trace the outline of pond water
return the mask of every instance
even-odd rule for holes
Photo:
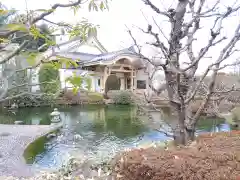
[[[168,119],[166,117],[163,121],[162,116],[158,118],[157,122],[154,120],[148,121],[147,117],[141,116],[137,116],[137,110],[135,107],[123,106],[74,106],[76,107],[59,108],[64,125],[62,129],[58,132],[58,136],[49,140],[45,137],[40,139],[26,150],[25,156],[26,162],[36,170],[56,169],[61,167],[63,163],[67,161],[70,156],[86,157],[95,161],[100,162],[113,156],[115,153],[125,149],[135,147],[141,144],[156,142],[163,142],[170,139],[163,134],[153,129],[154,128],[163,127],[168,128],[167,123]],[[53,108],[25,108],[14,112],[10,111],[6,113],[1,113],[0,120],[0,124],[13,124],[15,120],[22,121],[26,124],[50,124],[50,114]],[[223,120],[215,119],[206,119],[200,121],[198,125],[197,132],[199,133],[217,131],[230,131],[232,127]]]

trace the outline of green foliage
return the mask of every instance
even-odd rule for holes
[[[70,36],[70,38],[78,36],[82,37],[83,40],[87,40],[86,39],[90,33],[96,33],[97,31],[98,26],[95,25],[89,22],[87,21],[89,20],[84,19],[83,20],[79,22],[75,25],[69,30],[68,31],[68,32]]]
[[[86,85],[87,90],[90,91],[92,82],[91,78],[87,77],[85,78],[84,78]]]
[[[0,42],[10,43],[16,43],[20,45],[24,45],[27,41],[27,46],[22,46],[21,51],[15,55],[25,55],[28,63],[31,67],[32,66],[36,65],[35,59],[38,58],[39,62],[44,62],[41,60],[47,60],[43,58],[43,57],[42,52],[46,51],[50,46],[56,46],[55,35],[52,34],[58,34],[59,30],[62,29],[64,30],[65,34],[72,38],[76,36],[81,36],[82,40],[85,40],[92,33],[96,34],[98,26],[91,23],[87,20],[83,18],[81,21],[74,24],[70,24],[63,22],[52,22],[47,20],[47,16],[55,12],[56,9],[46,9],[28,10],[28,14],[18,14],[17,11],[8,10],[0,3],[0,27],[3,23],[2,29],[7,32],[10,32],[10,35],[1,35]],[[42,66],[39,75],[39,79],[40,85],[42,92],[49,93],[56,93],[58,90],[60,84],[58,74],[58,69],[62,67],[62,63],[66,63],[66,66],[70,66],[77,67],[77,62],[64,58],[60,57],[56,57],[53,63]],[[108,0],[88,0],[89,6],[89,11],[95,11],[108,9]],[[78,90],[78,86],[83,83],[82,77],[73,77],[71,81],[74,86],[74,91]],[[63,8],[69,8],[74,11],[74,15],[77,15],[79,9],[81,9],[81,3],[80,5],[68,6]],[[46,13],[44,17],[48,24],[38,25],[39,20],[41,20],[41,13]],[[86,85],[86,88],[90,90],[91,86],[91,78],[83,78]],[[9,19],[9,17],[13,14],[14,16]],[[62,7],[57,8],[61,9]],[[42,57],[43,59],[39,59]]]
[[[55,104],[55,99],[53,95],[49,94],[42,94],[44,95],[36,96],[28,96],[30,95],[19,96],[18,98],[14,98],[12,101],[16,103],[20,107],[34,107],[43,106],[47,106]]]
[[[97,0],[90,0],[88,8],[89,10],[90,11],[95,10],[93,11],[98,11],[100,9],[102,11],[107,9],[108,10],[109,9],[108,4],[108,0],[104,0],[99,2],[101,3],[97,2],[95,1]]]
[[[114,94],[113,99],[113,100],[115,104],[124,105],[128,105],[132,104],[132,97],[130,92],[126,91],[119,91],[118,93]]]
[[[85,77],[79,76],[75,74],[71,77],[69,77],[65,80],[68,82],[72,84],[73,86],[73,92],[76,93],[77,93],[79,89],[82,89],[82,85],[85,83],[87,90],[90,91],[92,82],[90,77]]]
[[[72,89],[68,89],[63,91],[62,91],[59,97],[61,100],[62,101],[58,104],[67,104],[71,105],[82,104],[102,104],[104,99],[102,94],[100,93],[95,92],[91,92],[87,90],[78,90],[76,94]]]
[[[50,63],[46,63],[48,64],[43,64],[40,69],[39,74],[39,83],[41,83],[40,86],[41,91],[48,94],[50,93],[54,94],[59,91],[60,86],[59,73],[58,69],[55,68],[54,64]]]

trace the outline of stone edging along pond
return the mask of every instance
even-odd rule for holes
[[[26,155],[26,151],[31,145],[33,143],[41,138],[46,136],[49,134],[58,130],[62,127],[62,124],[57,124],[55,125],[0,125],[0,180],[1,180],[2,176],[23,177],[28,177],[33,175],[29,167],[25,162],[24,155]]]
[[[52,129],[45,133],[37,137],[31,142],[27,144],[23,153],[24,154],[22,154],[27,164],[32,164],[34,160],[33,158],[34,158],[32,153],[33,153],[37,150],[38,152],[38,149],[35,149],[35,144],[38,144],[38,142],[43,141],[44,141],[44,144],[48,139],[48,137],[47,136],[52,134],[56,134],[60,129],[61,127],[62,129],[62,124],[58,124],[56,125],[50,125],[48,126],[53,126],[53,129]]]

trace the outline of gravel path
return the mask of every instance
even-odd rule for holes
[[[0,125],[0,177],[3,176],[27,177],[33,175],[29,166],[26,165],[23,156],[24,151],[27,146],[36,139],[49,133],[61,127],[59,126],[61,125]]]

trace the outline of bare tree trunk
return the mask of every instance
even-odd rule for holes
[[[186,145],[190,142],[195,140],[195,130],[194,128],[190,129],[183,128],[185,129],[180,128],[174,131],[174,140],[176,145]]]
[[[174,133],[174,139],[176,144],[186,145],[187,144],[191,141],[194,141],[195,137],[195,126],[197,125],[190,123],[192,122],[190,118],[191,110],[183,106],[179,108],[177,113],[178,117],[178,124],[179,126],[175,128]]]

